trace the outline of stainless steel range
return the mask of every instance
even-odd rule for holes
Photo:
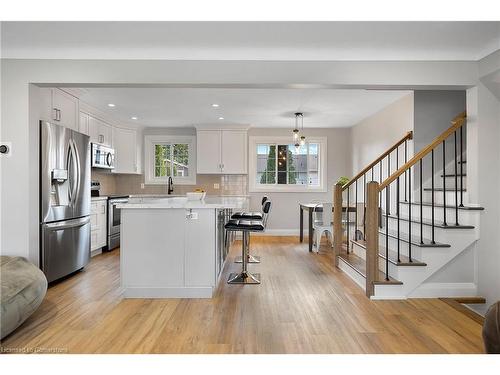
[[[120,246],[120,238],[121,216],[121,210],[116,206],[119,204],[128,202],[129,195],[122,195],[118,196],[108,196],[108,204],[107,233],[107,250],[109,251],[114,249]]]

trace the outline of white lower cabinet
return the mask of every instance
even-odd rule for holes
[[[186,211],[185,235],[185,286],[190,287],[196,287],[208,285],[215,285],[217,275],[214,274],[216,258],[213,251],[214,247],[208,245],[211,243],[215,244],[215,224],[216,220],[214,210],[201,209],[199,210]]]
[[[98,200],[92,200],[91,205],[90,224],[91,222],[91,251],[96,251],[107,245],[107,199],[100,199]]]

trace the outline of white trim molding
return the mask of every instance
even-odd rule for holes
[[[477,286],[474,282],[454,283],[438,283],[431,282],[427,283],[423,283],[410,293],[409,298],[431,298],[460,297],[464,297],[477,296]]]
[[[172,176],[173,183],[179,185],[192,185],[196,184],[196,136],[186,135],[179,136],[175,135],[144,135],[144,146],[145,160],[144,164],[145,184],[149,184],[153,185],[158,184],[166,184],[168,179],[167,177],[154,177],[154,145],[162,143],[179,143],[188,144],[188,164],[189,176],[184,177],[176,176]]]
[[[257,165],[257,153],[256,148],[257,144],[275,143],[276,144],[288,144],[292,143],[292,137],[276,136],[249,136],[249,159],[248,163],[249,167],[249,192],[327,192],[326,180],[327,172],[327,137],[315,137],[307,138],[307,143],[317,143],[320,145],[319,158],[319,166],[320,182],[319,186],[299,185],[261,185],[256,183]]]

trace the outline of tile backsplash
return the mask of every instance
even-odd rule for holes
[[[101,172],[96,170],[92,170],[92,180],[98,180],[101,185],[101,195],[120,194],[167,194],[167,185],[144,185],[144,189],[141,189],[141,184],[144,183],[144,175],[137,175],[127,174],[117,175],[106,172]],[[174,183],[174,190],[173,194],[184,194],[198,188],[204,189],[208,195],[248,195],[248,183],[247,175],[203,175],[197,174],[197,185],[177,185]],[[219,184],[219,189],[214,189],[214,184]]]

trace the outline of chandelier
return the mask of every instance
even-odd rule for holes
[[[294,114],[295,116],[295,126],[292,132],[294,144],[297,151],[298,151],[299,147],[304,145],[305,143],[306,138],[303,133],[304,132],[303,119],[303,114],[304,113],[298,112]],[[300,127],[300,132],[299,130]]]

